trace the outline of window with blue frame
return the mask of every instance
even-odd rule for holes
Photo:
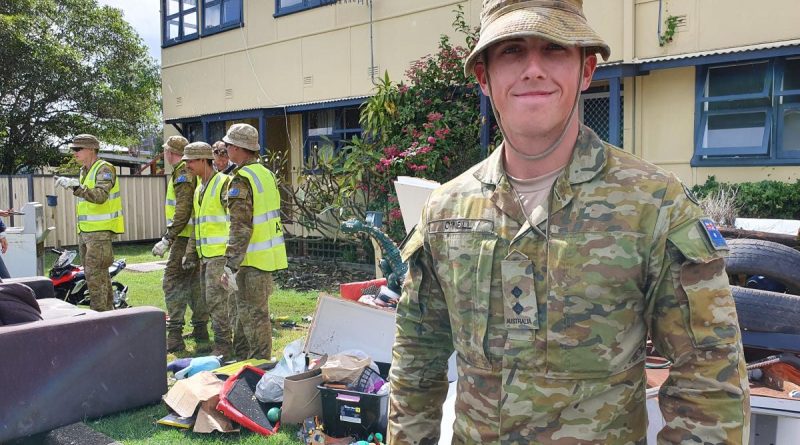
[[[275,17],[302,11],[322,6],[334,4],[338,0],[275,0]]]
[[[343,107],[345,108],[316,110],[304,113],[303,119],[307,136],[304,146],[304,164],[307,172],[314,172],[318,169],[320,157],[326,157],[338,154],[342,148],[348,144],[354,136],[361,136],[361,129],[359,121],[360,112],[358,107]]]
[[[698,71],[697,112],[697,127],[695,149],[695,160],[699,163],[717,163],[732,159],[742,160],[749,159],[756,163],[795,163],[800,161],[800,58],[777,58],[755,62],[701,67]]]
[[[203,35],[208,35],[233,28],[239,27],[243,23],[242,14],[242,0],[203,0]]]
[[[163,16],[163,25],[162,42],[164,46],[170,45],[197,38],[199,36],[198,19],[198,11],[197,0],[163,0],[162,6]]]

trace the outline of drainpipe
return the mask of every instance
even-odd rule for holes
[[[376,84],[375,79],[375,75],[374,66],[375,68],[374,59],[373,32],[373,0],[367,0],[369,4],[369,16],[370,38],[370,67],[371,81],[374,87]]]
[[[660,43],[662,27],[662,0],[659,0],[658,13],[657,35],[657,37],[656,41]]]

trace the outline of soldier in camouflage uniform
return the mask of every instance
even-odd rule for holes
[[[453,443],[554,444],[646,444],[645,362],[648,333],[659,352],[673,362],[667,382],[660,388],[659,403],[667,424],[658,435],[659,443],[741,444],[749,439],[749,391],[737,318],[724,267],[725,241],[679,180],[673,175],[604,142],[578,120],[576,109],[580,91],[589,87],[599,53],[607,60],[610,48],[586,24],[580,0],[542,1],[484,0],[480,39],[464,68],[476,76],[484,93],[492,99],[504,143],[487,159],[433,192],[401,255],[410,264],[399,305],[391,377],[388,444],[437,444],[443,403],[447,392],[447,358],[456,351],[458,374]]]
[[[201,268],[200,277],[202,288],[202,296],[206,303],[211,318],[214,335],[214,348],[210,354],[216,356],[222,356],[227,360],[233,357],[231,324],[232,316],[231,294],[222,284],[220,280],[225,264],[224,254],[229,232],[229,218],[225,209],[224,198],[230,176],[215,170],[212,163],[213,156],[211,146],[203,142],[195,142],[186,147],[183,159],[190,170],[199,180],[194,197],[194,227],[187,247],[183,264],[186,269],[195,269],[199,263]]]
[[[91,309],[98,311],[113,310],[113,293],[110,276],[108,270],[113,261],[112,242],[116,235],[124,232],[124,223],[120,191],[115,169],[112,164],[98,158],[99,141],[94,135],[82,134],[76,136],[69,145],[75,158],[81,166],[79,179],[67,177],[55,177],[56,185],[70,190],[78,199],[77,208],[79,252],[86,279]]]
[[[273,284],[271,271],[287,268],[287,259],[280,216],[280,199],[274,174],[258,162],[259,143],[257,129],[247,124],[233,124],[223,138],[230,158],[237,166],[233,171],[226,198],[230,225],[229,239],[225,254],[226,260],[221,280],[226,287],[235,290],[234,298],[236,309],[233,344],[235,354],[239,359],[256,358],[271,358],[272,330],[269,316],[268,299],[272,291]]]
[[[167,352],[176,352],[186,349],[182,336],[186,307],[190,307],[192,311],[191,323],[193,328],[191,334],[196,342],[196,352],[207,352],[209,348],[209,337],[207,327],[209,316],[205,301],[202,296],[200,285],[200,268],[186,269],[182,268],[182,261],[192,229],[193,196],[198,181],[181,159],[188,141],[183,136],[170,136],[163,145],[165,160],[174,167],[169,179],[165,208],[167,228],[162,238],[152,249],[153,256],[162,256],[169,250],[169,254],[163,278],[162,285],[169,319],[167,323]]]

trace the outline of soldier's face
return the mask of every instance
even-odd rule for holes
[[[581,49],[577,47],[564,47],[537,37],[524,37],[499,42],[486,50],[487,65],[480,61],[474,69],[483,93],[491,96],[492,104],[500,115],[503,127],[509,137],[519,136],[536,139],[550,139],[558,137],[572,109],[579,88],[584,91],[589,86],[597,61],[594,55],[587,56],[585,63],[581,66]]]
[[[86,148],[73,148],[72,151],[75,158],[78,163],[86,167],[91,166],[91,162],[94,157],[94,150]]]
[[[202,167],[204,163],[205,165],[205,160],[199,159],[192,159],[186,161],[186,165],[191,173],[197,176],[202,176]]]

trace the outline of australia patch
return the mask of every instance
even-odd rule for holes
[[[713,220],[709,218],[702,218],[700,221],[704,233],[705,233],[714,249],[719,250],[728,250],[729,248],[724,238],[717,227]]]
[[[178,183],[184,183],[188,181],[188,179],[186,175],[180,175],[176,180],[175,182]]]
[[[234,198],[239,196],[240,194],[240,190],[237,188],[231,188],[230,190],[229,188],[228,195],[226,196]]]
[[[103,174],[101,179],[106,180],[111,180],[112,178],[112,174],[107,172]]]

